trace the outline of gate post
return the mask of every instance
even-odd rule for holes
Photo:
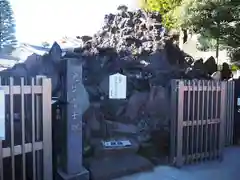
[[[180,80],[172,80],[171,85],[171,124],[170,146],[170,160],[172,164],[177,166],[180,167],[184,164],[183,159],[183,120],[184,92],[184,81]]]
[[[177,115],[177,109],[176,105],[178,96],[177,97],[178,89],[178,81],[176,80],[172,80],[171,83],[171,107],[170,124],[170,162],[173,166],[175,164],[176,154],[176,125],[177,119],[176,121]]]
[[[234,111],[234,118],[233,122],[234,126],[234,136],[233,134],[234,140],[234,144],[235,144],[239,145],[240,143],[240,100],[239,102],[240,96],[240,80],[238,79],[233,82],[235,83],[234,90],[234,107],[233,105]]]
[[[46,78],[43,78],[42,81],[42,103],[43,125],[42,123],[43,127],[43,180],[50,180],[53,178],[52,165],[52,134],[51,109],[51,90],[52,92],[51,85],[51,80]]]
[[[221,98],[220,115],[220,134],[219,141],[220,159],[224,158],[223,157],[223,151],[225,144],[225,133],[226,117],[226,109],[227,111],[225,104],[226,106],[226,94],[227,96],[226,91],[227,84],[224,80],[222,83],[221,81]]]
[[[63,142],[61,142],[62,150],[60,157],[61,164],[58,170],[58,178],[61,180],[89,180],[89,172],[84,168],[82,162],[83,146],[83,142],[82,135],[83,137],[82,128],[82,115],[84,111],[88,105],[88,101],[87,97],[84,97],[84,88],[82,82],[82,64],[81,60],[77,59],[64,59],[63,62],[64,75],[63,80],[62,99],[64,103],[62,110],[62,125],[60,129],[59,128],[59,133],[63,133]]]
[[[177,124],[177,134],[176,132],[177,137],[176,142],[177,146],[176,159],[176,166],[180,167],[182,166],[184,162],[183,161],[183,115],[184,97],[184,83],[183,81],[179,81],[178,88],[178,100],[177,109],[178,113],[177,120],[176,126]]]

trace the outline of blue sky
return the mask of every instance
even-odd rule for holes
[[[51,41],[55,39],[59,39],[64,36],[90,35],[97,31],[101,25],[104,17],[104,14],[115,11],[117,6],[121,4],[125,4],[132,8],[137,8],[137,0],[66,0],[10,0],[14,13],[16,21],[16,34],[17,38],[20,42],[24,42],[36,44],[40,43],[44,41]]]

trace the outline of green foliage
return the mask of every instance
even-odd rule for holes
[[[15,36],[15,23],[11,6],[8,0],[0,0],[0,53],[11,53],[14,49],[17,43]]]
[[[235,65],[232,65],[231,68],[232,71],[235,71],[240,70],[239,66]]]
[[[190,28],[197,33],[200,33],[201,35],[208,34],[209,39],[219,40],[219,44],[224,47],[228,49],[232,57],[236,60],[236,59],[240,60],[239,57],[239,50],[235,50],[240,47],[240,1],[232,0],[227,0],[223,1],[217,0],[185,0],[182,4],[184,7],[184,12],[180,18],[182,23],[181,22],[181,26],[185,28]]]
[[[233,48],[229,49],[229,55],[233,63],[234,62],[240,61],[240,48]]]
[[[163,17],[163,23],[165,27],[169,29],[178,28],[178,19],[177,15],[178,15],[177,7],[181,5],[182,0],[141,0],[141,7],[146,10],[149,11],[156,11],[160,12]]]
[[[163,17],[163,23],[167,29],[177,29],[181,28],[190,30],[201,35],[199,39],[200,43],[200,48],[204,50],[210,50],[214,49],[223,48],[228,49],[232,61],[240,61],[240,1],[232,0],[141,0],[142,6],[145,9],[149,11],[157,11],[161,13]]]
[[[216,48],[216,44],[217,44],[216,40],[208,36],[204,35],[200,35],[200,38],[199,36],[198,41],[200,45],[198,48],[200,51],[205,51],[214,50]]]
[[[224,19],[221,18],[223,12],[225,15],[225,9],[222,8],[223,7],[219,0],[185,0],[185,10],[182,17],[183,21],[183,26],[186,27],[191,27],[194,31],[199,33],[206,32],[206,31],[213,36],[218,36],[219,25]],[[219,9],[222,9],[222,12],[220,12],[221,10]]]

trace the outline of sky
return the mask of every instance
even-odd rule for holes
[[[65,36],[69,36],[71,37],[79,35],[91,35],[97,31],[101,26],[105,13],[115,12],[118,5],[124,4],[133,9],[137,8],[137,0],[66,0],[10,0],[13,9],[16,22],[16,36],[19,42],[37,44],[47,41],[59,40],[61,38]]]

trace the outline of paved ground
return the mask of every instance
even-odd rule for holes
[[[130,176],[124,177],[117,180],[239,180],[240,178],[240,147],[234,147],[232,148],[228,148],[225,150],[225,154],[223,162],[211,162],[205,163],[198,165],[187,166],[180,169],[175,168],[167,166],[162,166],[156,167],[154,171],[153,172],[141,173]]]

